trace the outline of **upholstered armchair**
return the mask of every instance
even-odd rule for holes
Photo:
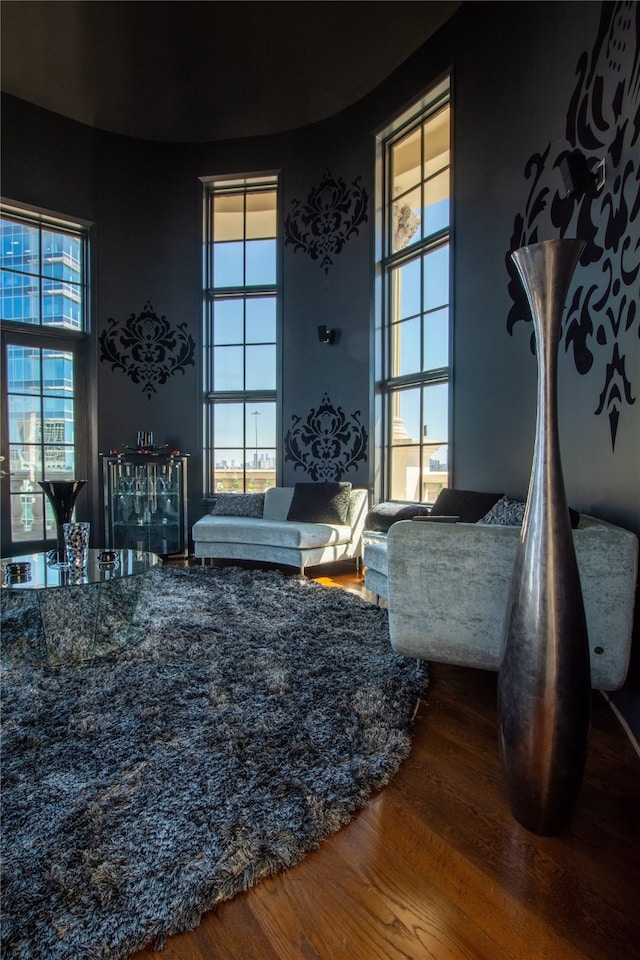
[[[385,543],[373,544],[377,582],[388,602],[390,635],[393,648],[403,655],[497,671],[503,655],[502,631],[517,542],[520,535],[520,527],[474,523],[432,522],[416,519],[398,521],[389,527]],[[611,691],[623,685],[629,664],[638,560],[638,538],[631,532],[591,517],[581,516],[573,534],[583,594],[590,647],[592,687]]]

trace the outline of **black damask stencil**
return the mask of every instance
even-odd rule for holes
[[[333,257],[340,253],[348,239],[359,232],[358,227],[367,221],[368,196],[358,176],[349,188],[341,178],[334,179],[327,169],[318,187],[312,189],[305,203],[294,199],[291,212],[284,219],[285,244],[293,244],[296,252],[301,249],[314,260],[319,260],[326,274],[333,263]]]
[[[613,451],[622,407],[636,403],[630,376],[639,372],[636,362],[629,371],[624,346],[640,333],[640,4],[626,0],[603,4],[598,33],[592,52],[581,55],[576,71],[578,78],[567,112],[565,144],[549,144],[543,152],[532,155],[525,168],[525,179],[532,181],[524,212],[516,215],[510,250],[545,239],[557,232],[558,237],[574,236],[586,241],[580,264],[600,268],[589,272],[589,282],[578,286],[568,308],[563,330],[564,350],[572,352],[576,370],[581,376],[596,372],[604,380],[594,415],[607,414]],[[605,158],[606,178],[603,190],[565,196],[552,188],[563,160],[575,150],[585,155],[589,169]],[[510,334],[518,320],[531,320],[516,270],[509,253],[505,257],[510,278],[509,293],[513,301],[506,325]]]
[[[292,415],[293,424],[284,438],[285,460],[294,462],[296,470],[300,468],[306,472],[312,481],[340,481],[347,470],[355,469],[358,462],[367,462],[368,433],[360,421],[360,411],[355,411],[348,419],[341,407],[335,408],[325,393],[317,410],[312,408],[303,424],[301,416]]]
[[[163,384],[173,375],[179,371],[184,373],[186,365],[195,366],[195,341],[186,331],[186,322],[171,328],[164,315],[159,318],[148,301],[140,314],[132,313],[122,327],[113,317],[108,319],[109,328],[104,330],[100,336],[101,360],[111,363],[112,370],[120,369],[129,376],[133,383],[141,383],[143,392],[150,400],[153,393],[157,392],[155,384]]]

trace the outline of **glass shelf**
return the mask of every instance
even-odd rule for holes
[[[186,553],[188,547],[186,497],[187,455],[125,453],[102,456],[106,546],[110,548],[144,550],[164,556]]]

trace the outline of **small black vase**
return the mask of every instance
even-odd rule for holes
[[[64,539],[64,523],[71,522],[76,499],[80,491],[87,484],[86,480],[60,480],[56,481],[37,481],[49,499],[55,513],[57,529],[56,533],[57,539],[56,549],[48,553],[48,561],[50,565],[60,567],[66,566],[66,549]]]

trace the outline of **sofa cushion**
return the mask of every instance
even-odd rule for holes
[[[265,493],[265,500],[263,514],[263,519],[286,521],[293,496],[294,491],[294,487],[271,487]]]
[[[317,483],[296,483],[287,520],[308,523],[343,524],[348,523],[352,486],[350,482],[321,482]]]
[[[492,493],[444,488],[439,494],[430,512],[431,516],[457,516],[462,523],[477,523],[502,497],[503,493]]]
[[[386,533],[391,525],[400,520],[411,519],[416,516],[426,515],[430,509],[425,505],[416,503],[404,503],[382,502],[370,508],[365,521],[365,529],[372,531]]]
[[[326,525],[260,519],[255,521],[249,518],[233,517],[220,517],[209,515],[199,520],[193,527],[194,540],[201,542],[254,544],[299,549],[312,549],[334,544],[350,543],[351,529],[348,525]]]
[[[211,513],[218,516],[231,516],[261,518],[263,514],[265,493],[219,493]]]
[[[363,552],[363,565],[370,570],[373,570],[384,576],[388,576],[388,556],[387,543],[385,542],[366,543]]]

